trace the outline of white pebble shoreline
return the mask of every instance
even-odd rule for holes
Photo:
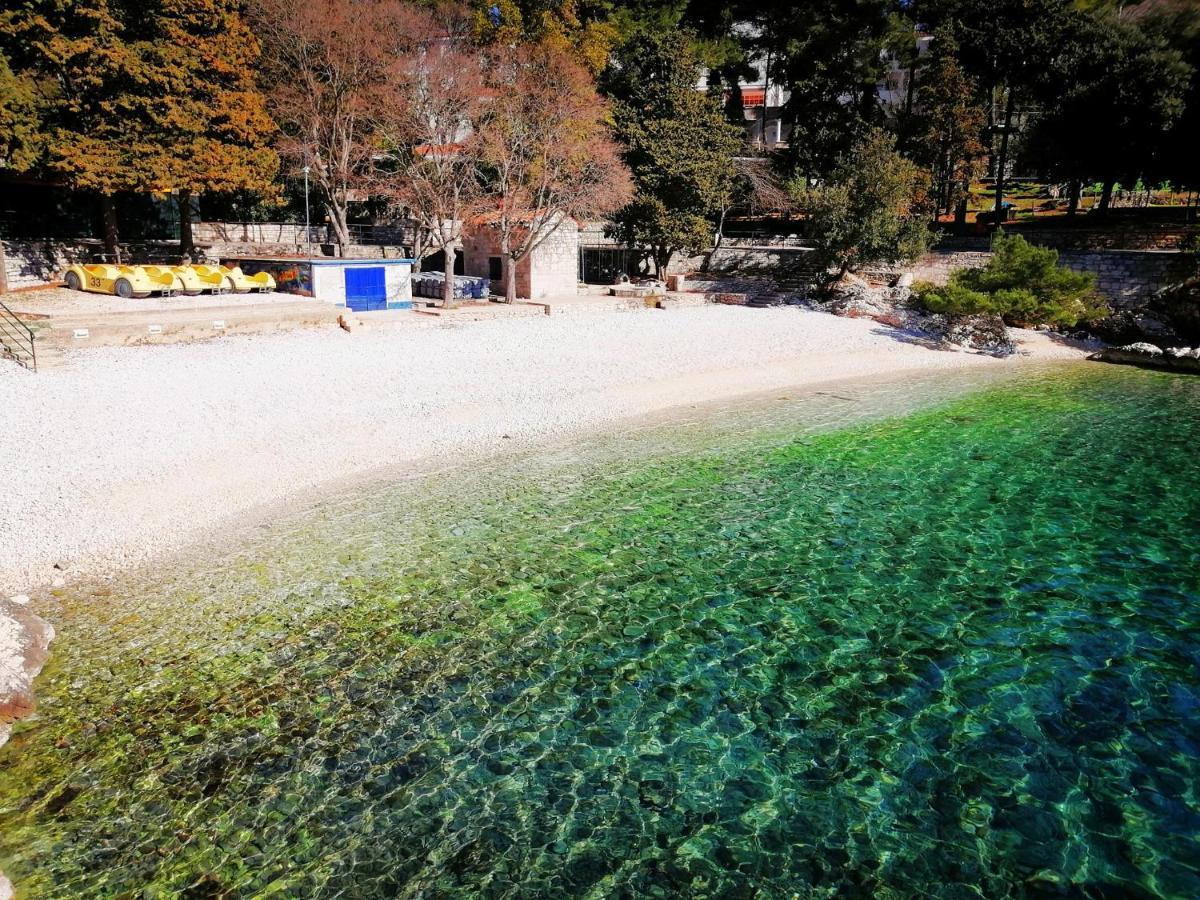
[[[1025,332],[1023,357],[1006,361],[907,343],[876,322],[790,308],[761,310],[715,306],[668,311],[607,312],[484,321],[452,325],[424,319],[384,329],[322,329],[216,340],[192,345],[127,347],[74,351],[63,368],[35,375],[0,360],[0,462],[5,497],[0,507],[0,593],[31,592],[58,579],[103,574],[185,546],[196,536],[253,508],[276,503],[329,482],[409,460],[453,461],[512,439],[544,439],[688,403],[845,378],[921,369],[1019,365],[1021,359],[1078,358],[1083,352]]]

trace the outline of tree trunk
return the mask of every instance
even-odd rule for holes
[[[106,257],[118,265],[122,263],[119,241],[118,221],[114,197],[110,194],[101,194],[101,202],[103,229],[103,238]]]
[[[8,289],[6,265],[6,258],[4,245],[2,240],[0,240],[0,294],[6,293]]]
[[[723,227],[727,211],[726,207],[721,209],[714,237],[713,245],[709,252],[705,256],[700,269],[703,274],[708,272],[715,253],[719,251],[723,243]]]
[[[413,260],[411,270],[414,274],[422,271],[423,256],[426,249],[426,244],[427,238],[421,236],[421,230],[416,230],[413,236],[412,252]]]
[[[190,190],[182,189],[178,192],[177,199],[179,214],[180,244],[179,251],[181,256],[191,260],[195,259],[195,248],[192,231],[192,208],[191,204],[192,194]]]
[[[517,260],[507,253],[503,258],[504,264],[504,280],[505,302],[510,304],[516,301],[516,272]]]
[[[762,147],[764,150],[768,148],[768,138],[767,133],[771,68],[772,61],[770,49],[768,51],[764,71],[764,93],[762,111],[761,138]]]
[[[350,242],[347,221],[347,214],[344,205],[334,202],[330,202],[326,204],[331,226],[338,249],[339,257],[345,257],[346,248]]]
[[[942,176],[939,180],[939,199],[938,203],[939,211],[943,211],[948,215],[951,211],[951,200],[953,192],[953,179],[954,171],[950,159],[950,154],[947,150],[942,157]]]
[[[1107,213],[1111,206],[1112,197],[1115,186],[1115,179],[1106,179],[1103,184],[1102,192],[1099,204],[1096,211],[1101,214]]]
[[[995,205],[995,212],[994,225],[999,226],[1003,220],[1003,203],[1005,183],[1005,171],[1007,164],[1007,157],[1009,142],[1009,135],[1012,119],[1015,93],[1012,87],[1009,87],[1005,103],[1003,126],[996,170]]]
[[[454,262],[456,255],[456,247],[453,242],[442,247],[444,266],[444,280],[442,298],[442,308],[448,308],[454,305]]]
[[[1068,185],[1068,198],[1067,217],[1074,217],[1078,211],[1080,202],[1081,186],[1081,181],[1078,179],[1072,179]]]
[[[915,80],[916,62],[915,59],[909,64],[904,109],[904,114],[906,121],[911,120],[915,90]]]
[[[956,229],[961,232],[965,229],[968,209],[969,184],[965,184],[962,191],[955,208],[955,221]]]

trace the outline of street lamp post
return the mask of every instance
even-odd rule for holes
[[[308,255],[311,259],[312,254],[311,250],[310,229],[309,186],[309,179],[310,167],[306,164],[303,168],[305,191],[305,242]]]

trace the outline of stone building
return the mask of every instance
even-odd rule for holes
[[[552,234],[530,253],[518,261],[515,276],[517,297],[529,299],[538,299],[573,295],[577,292],[579,273],[579,228],[573,220],[568,219],[559,225]],[[498,232],[494,226],[482,224],[471,229],[463,238],[464,274],[490,278],[492,293],[503,294],[506,259],[500,253]]]

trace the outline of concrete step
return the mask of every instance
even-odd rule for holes
[[[264,333],[295,328],[335,324],[338,316],[344,309],[326,303],[308,301],[296,303],[278,303],[258,306],[210,307],[180,310],[150,310],[134,312],[111,312],[54,316],[29,323],[35,327],[39,344],[48,343],[67,350],[84,347],[179,343],[208,339],[224,335]]]
[[[442,319],[449,321],[469,321],[538,316],[547,314],[546,304],[530,301],[519,300],[511,304],[495,301],[462,303],[453,307],[414,305],[413,310],[408,313],[409,318],[414,313],[422,316]],[[366,316],[376,316],[376,313],[370,313]]]
[[[43,373],[61,368],[66,363],[66,355],[64,350],[56,344],[46,341],[37,341],[35,345],[37,355],[36,360],[37,372]]]

